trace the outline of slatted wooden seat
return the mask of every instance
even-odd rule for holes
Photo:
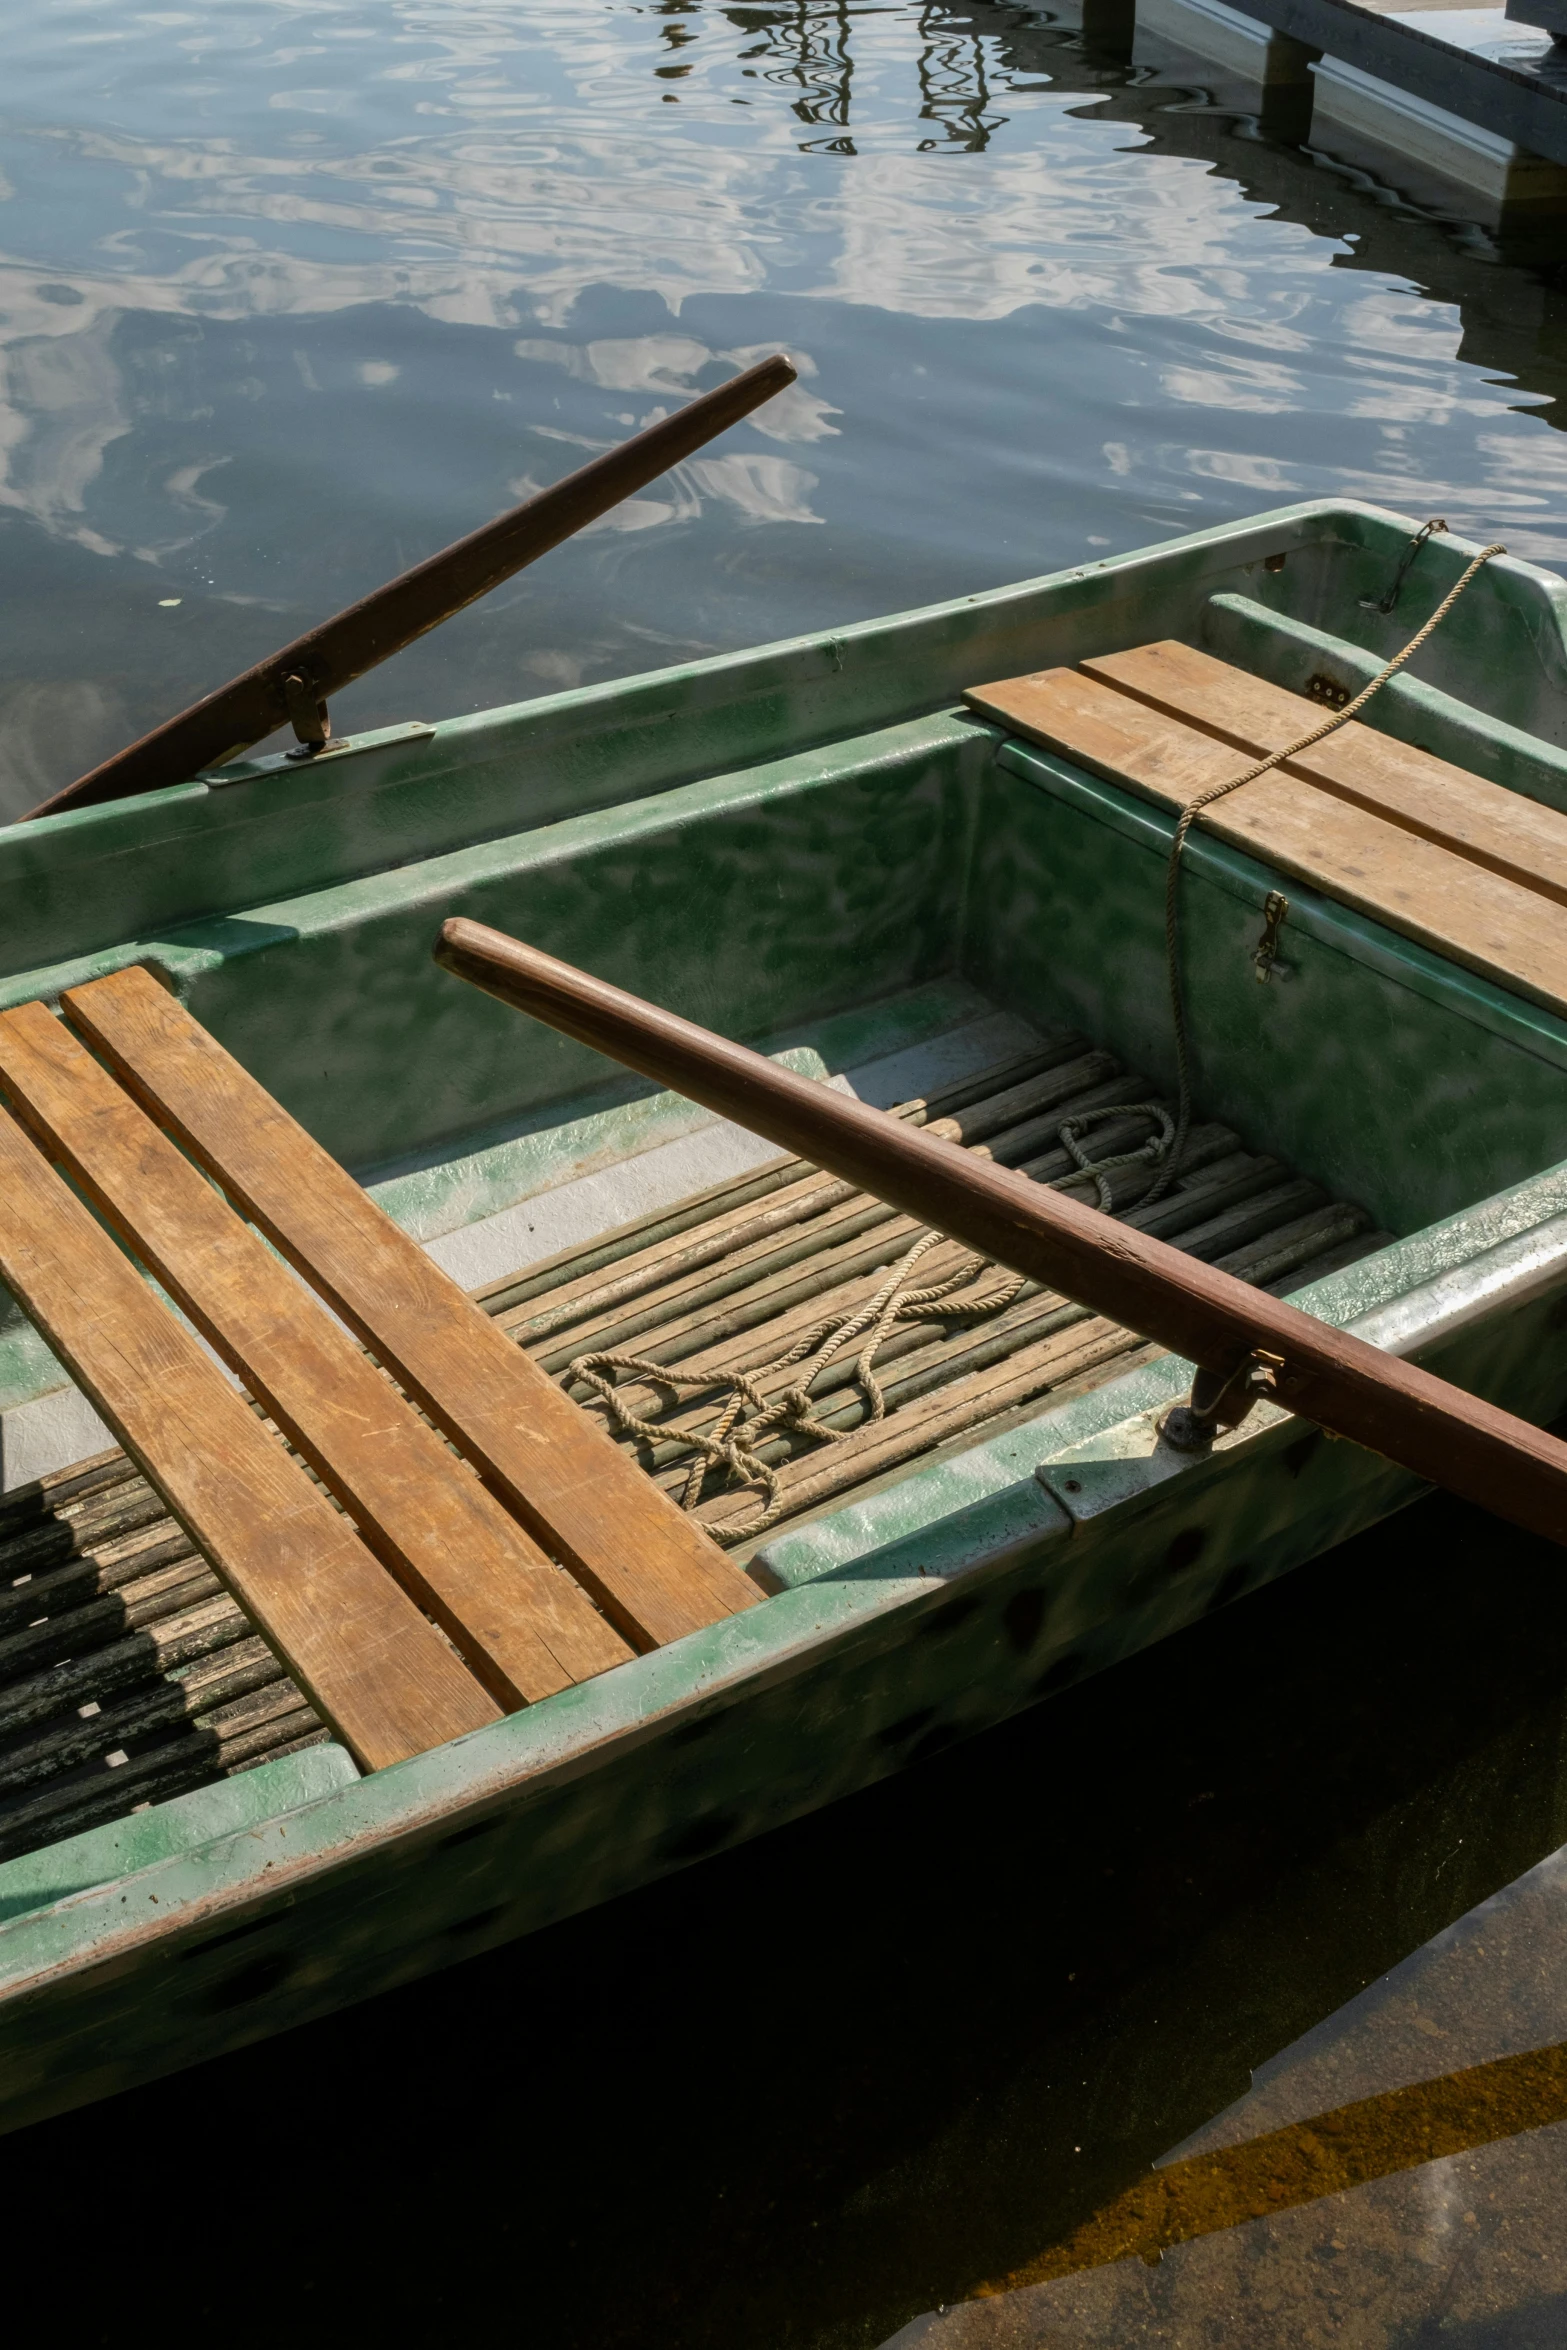
[[[1563,1013],[1567,1003],[1567,817],[1353,720],[1319,745],[1214,805],[1200,820],[1210,832],[1511,990]],[[1180,642],[1168,641],[970,689],[969,703],[1004,726],[1165,807],[1175,808],[1307,733],[1324,715],[1318,706]]]
[[[136,968],[66,994],[66,1025],[35,1003],[0,1018],[0,1273],[327,1722],[367,1769],[402,1759],[757,1601],[757,1588],[633,1468],[148,973]],[[84,1198],[162,1285],[320,1481],[313,1481],[89,1213]]]

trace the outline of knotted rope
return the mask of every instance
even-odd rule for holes
[[[710,1469],[724,1468],[736,1485],[759,1484],[766,1498],[758,1516],[712,1530],[726,1547],[765,1531],[785,1507],[778,1476],[755,1449],[775,1430],[835,1443],[850,1434],[819,1419],[809,1387],[837,1354],[865,1333],[865,1342],[854,1364],[854,1378],[867,1407],[862,1425],[886,1417],[885,1395],[873,1369],[876,1353],[897,1324],[956,1318],[987,1318],[1006,1310],[1026,1284],[1024,1275],[1009,1275],[997,1290],[958,1304],[953,1295],[993,1268],[979,1255],[967,1254],[943,1280],[912,1290],[907,1284],[920,1259],[945,1236],[929,1230],[917,1238],[866,1304],[809,1328],[786,1352],[762,1364],[686,1374],[639,1355],[607,1351],[585,1354],[567,1366],[565,1381],[581,1381],[606,1405],[623,1431],[652,1445],[674,1441],[696,1452],[680,1498],[684,1509],[694,1509]],[[652,1422],[636,1413],[605,1372],[618,1370],[677,1391],[730,1388],[730,1395],[710,1433]],[[801,1362],[805,1366],[797,1380],[768,1400],[759,1383]]]
[[[1008,1309],[1028,1284],[1024,1276],[1007,1274],[999,1286],[971,1299],[958,1294],[998,1267],[978,1254],[966,1254],[941,1281],[917,1288],[908,1287],[917,1264],[945,1235],[922,1231],[867,1303],[810,1327],[787,1351],[765,1362],[684,1374],[646,1356],[609,1350],[586,1353],[568,1364],[562,1382],[582,1382],[605,1405],[622,1431],[651,1445],[672,1443],[689,1447],[695,1455],[679,1499],[684,1509],[695,1508],[709,1472],[723,1468],[733,1484],[761,1486],[764,1506],[755,1517],[712,1530],[726,1547],[765,1532],[786,1506],[777,1474],[758,1454],[758,1445],[775,1432],[834,1443],[857,1431],[834,1428],[817,1416],[810,1388],[837,1355],[863,1335],[852,1375],[867,1408],[858,1428],[886,1417],[886,1397],[873,1369],[879,1349],[899,1324],[992,1318]],[[1095,1106],[1064,1117],[1057,1133],[1075,1168],[1046,1187],[1063,1189],[1090,1180],[1095,1183],[1101,1210],[1112,1212],[1111,1171],[1156,1159],[1173,1137],[1176,1122],[1164,1103]],[[711,1432],[651,1421],[635,1411],[608,1373],[617,1372],[679,1392],[730,1390]],[[1147,1143],[1095,1162],[1081,1147],[1082,1130],[1103,1120],[1140,1118],[1153,1120],[1161,1131]],[[799,1364],[804,1366],[795,1381],[768,1400],[760,1383]]]

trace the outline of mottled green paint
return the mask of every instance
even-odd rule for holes
[[[1269,1149],[1369,1209],[1386,1229],[1409,1232],[1567,1156],[1567,1025],[1293,881],[1283,883],[1291,903],[1281,936],[1282,974],[1259,986],[1250,959],[1261,935],[1264,901],[1280,877],[1227,845],[1194,832],[1182,857],[1182,975],[1194,1051],[1194,1088],[1207,1114],[1228,1120],[1252,1149]],[[1175,1083],[1163,918],[1163,889],[1174,825],[1165,813],[1035,747],[1008,742],[989,771],[981,823],[967,969],[997,999],[1040,1016],[1074,1020],[1168,1090]]]
[[[962,685],[1161,636],[1244,626],[1280,665],[1322,652],[1302,630],[1349,640],[1348,660],[1391,652],[1457,574],[1465,550],[1433,541],[1391,623],[1363,609],[1391,579],[1407,526],[1364,507],[1302,508],[933,611],[462,721],[305,768],[264,761],[221,790],[198,784],[0,835],[0,949],[12,1002],[137,958],[153,961],[274,1091],[352,1165],[379,1169],[411,1220],[466,1213],[520,1181],[549,1180],[664,1113],[602,1092],[604,1067],[433,971],[428,944],[446,913],[474,912],[733,1033],[776,1038],[929,988],[970,987],[1037,1020],[1073,1016],[1161,1079],[1168,1075],[1157,917],[1165,845],[1155,813],[996,737],[952,706]],[[575,1911],[850,1790],[1142,1646],[1396,1508],[1418,1488],[1386,1463],[1264,1413],[1204,1463],[1153,1457],[1147,1416],[1185,1377],[1166,1359],[1055,1412],[1039,1412],[768,1547],[780,1593],[764,1605],[427,1755],[259,1823],[211,1789],[210,1839],[0,1923],[0,2117],[13,2125],[275,2029]],[[1317,1288],[1314,1310],[1344,1321],[1567,1205],[1567,1033],[1558,1020],[1294,889],[1285,983],[1258,989],[1249,968],[1268,874],[1209,840],[1193,844],[1188,931],[1205,1103],[1412,1236]],[[1487,570],[1390,714],[1395,730],[1452,726],[1454,699],[1478,710],[1482,752],[1549,793],[1561,760],[1516,738],[1567,747],[1567,588],[1523,564]],[[1567,1338],[1553,1291],[1450,1336],[1430,1359],[1456,1379],[1543,1420],[1567,1403]]]
[[[1433,541],[1390,622],[1361,608],[1392,579],[1408,526],[1384,511],[1347,502],[1296,506],[1020,585],[833,633],[444,722],[416,742],[380,737],[351,758],[304,766],[253,761],[254,780],[214,791],[201,781],[0,832],[0,897],[9,915],[0,943],[0,971],[16,975],[147,937],[211,913],[245,908],[599,808],[892,724],[952,702],[966,684],[1171,633],[1196,638],[1210,596],[1234,591],[1386,657],[1459,575],[1462,543]],[[1567,739],[1567,590],[1533,567],[1508,560],[1490,566],[1416,668],[1483,712],[1561,745]],[[1282,553],[1285,567],[1268,572],[1263,559]]]
[[[1215,1459],[1123,1482],[1112,1507],[1069,1512],[1031,1476],[750,1612],[266,1825],[255,1826],[0,1926],[0,2122],[19,2123],[311,2016],[569,1914],[848,1792],[1128,1654],[1289,1569],[1409,1498],[1415,1482],[1371,1456],[1283,1421],[1235,1437]],[[1480,1390],[1556,1410],[1567,1393],[1567,1365],[1551,1299],[1460,1337],[1432,1360]]]
[[[345,1748],[325,1743],[262,1764],[216,1784],[144,1808],[119,1821],[90,1829],[0,1865],[0,1921],[52,1906],[80,1892],[113,1880],[118,1882],[214,1840],[282,1817],[356,1781],[360,1773]]]

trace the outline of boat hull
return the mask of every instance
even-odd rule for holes
[[[521,1214],[586,1167],[615,1165],[693,1127],[685,1106],[620,1084],[592,1057],[457,986],[429,961],[440,920],[469,913],[819,1072],[914,1033],[954,985],[1013,1016],[1078,1022],[1167,1083],[1158,904],[1170,828],[1156,815],[952,707],[963,684],[1160,635],[1260,635],[1279,683],[1314,660],[1375,666],[1384,625],[1363,612],[1402,551],[1400,519],[1342,505],[1300,509],[962,604],[432,729],[399,730],[302,771],[275,762],[0,836],[8,1003],[144,961],[408,1227],[433,1245]],[[1190,1367],[1162,1358],[1056,1408],[1034,1408],[768,1542],[755,1564],[771,1601],[390,1771],[328,1785],[291,1759],[0,1867],[0,2126],[16,2127],[330,2011],[600,1903],[873,1783],[1238,1600],[1415,1497],[1408,1475],[1265,1407],[1205,1459],[1173,1455],[1156,1434]],[[1258,989],[1250,963],[1272,874],[1216,842],[1193,840],[1187,881],[1205,1087],[1214,1109],[1363,1203],[1399,1239],[1299,1298],[1537,1422],[1567,1407],[1567,1023],[1304,891],[1292,890],[1282,981]],[[1459,607],[1443,682],[1388,689],[1387,727],[1567,809],[1567,588],[1525,565],[1507,565]],[[15,1314],[0,1332],[0,1406],[19,1418],[70,1394],[38,1337]]]

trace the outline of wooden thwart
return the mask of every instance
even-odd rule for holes
[[[40,1004],[0,1015],[0,1079],[20,1118],[129,1243],[350,1513],[369,1547],[445,1631],[492,1696],[509,1709],[602,1671],[632,1653],[580,1590],[560,1573],[325,1311],[99,1065]]]
[[[340,1514],[265,1429],[188,1332],[176,1321],[10,1117],[0,1113],[0,1274],[202,1550],[265,1631],[295,1678],[366,1769],[404,1759],[497,1718],[501,1710],[409,1598],[393,1583]]]
[[[1315,747],[1203,811],[1202,828],[1511,990],[1567,1013],[1567,818],[1353,721]],[[966,696],[974,707],[1013,731],[1175,810],[1308,732],[1324,715],[1319,707],[1182,644],[1166,642],[974,688]]]
[[[566,1566],[634,1648],[656,1647],[756,1603],[762,1594],[670,1500],[656,1492],[563,1394],[164,989],[144,970],[130,969],[66,993],[65,1012],[154,1121],[168,1131],[359,1336],[550,1555]]]
[[[1567,905],[1567,816],[1352,719],[1283,769],[1559,904]],[[1083,672],[1259,759],[1297,741],[1322,722],[1321,706],[1173,639],[1118,654],[1085,660]]]

